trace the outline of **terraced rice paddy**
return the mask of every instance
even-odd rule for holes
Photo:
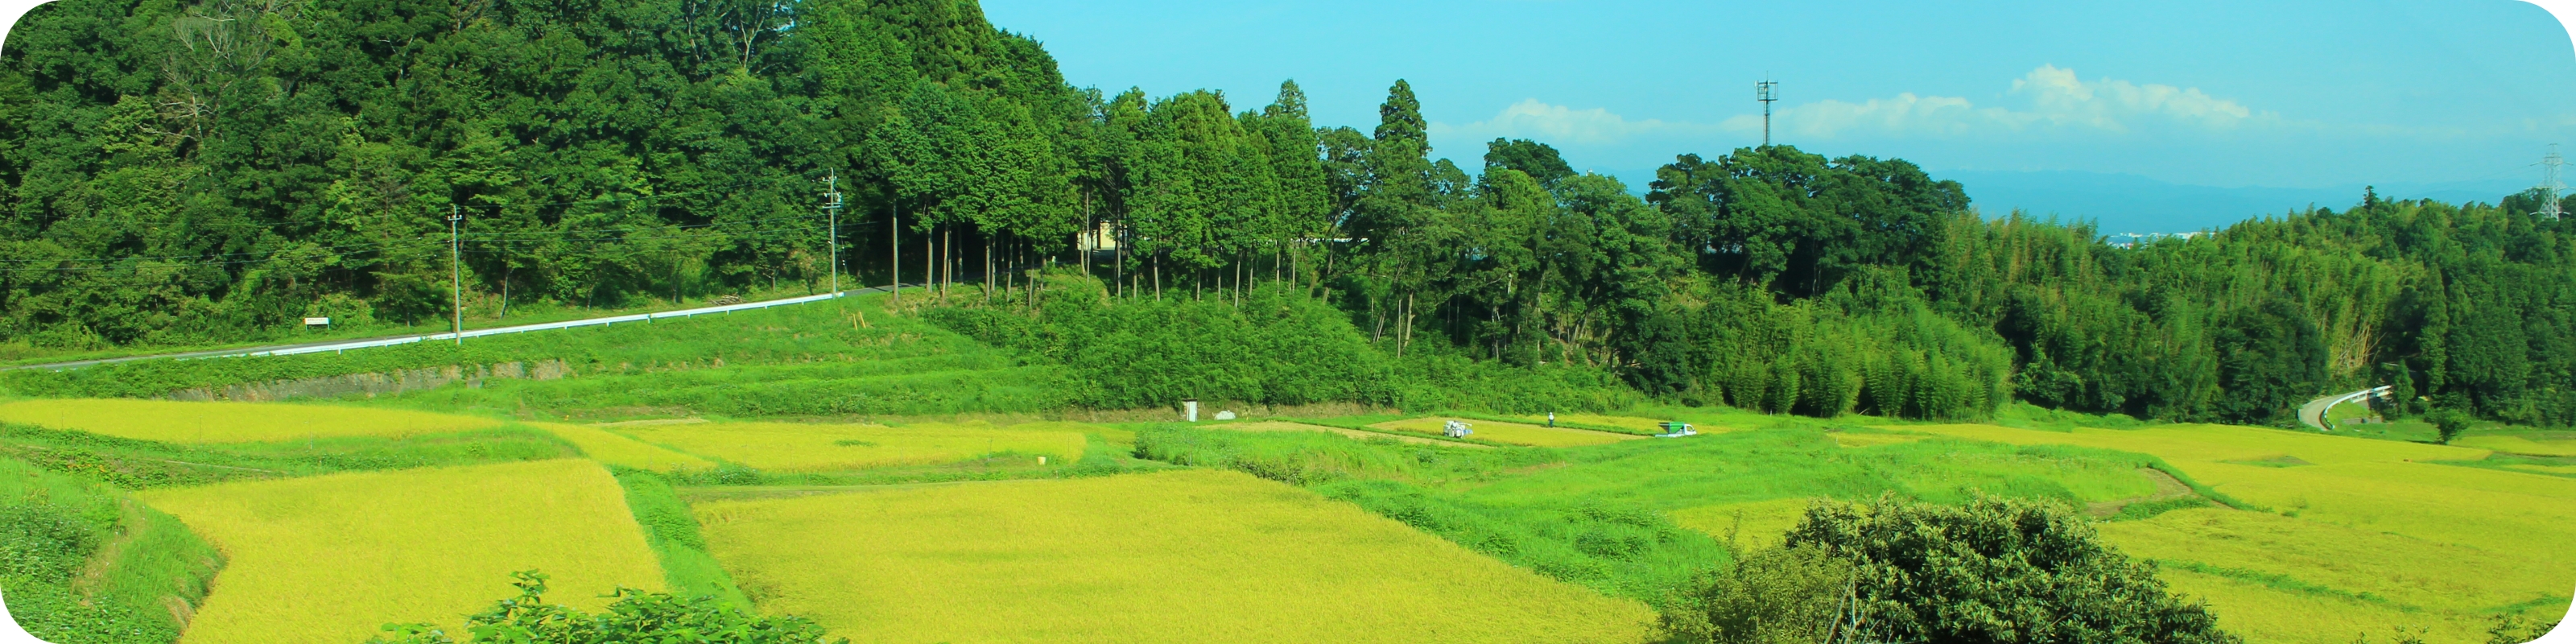
[[[1471,425],[1472,438],[1507,444],[1543,447],[1570,447],[1605,444],[1629,440],[1647,439],[1648,437],[1578,429],[1559,428],[1504,422],[1434,417],[1376,423],[1370,427],[1433,436],[1441,435],[1447,420],[1463,420]]]
[[[1547,579],[1314,493],[1236,473],[1200,470],[1084,479],[935,485],[791,498],[703,503],[696,510],[714,553],[764,611],[809,615],[838,635],[869,642],[1190,642],[1263,641],[1368,642],[1635,642],[1647,639],[1653,617],[1645,606]]]
[[[1362,440],[1390,440],[1404,443],[1480,449],[1492,449],[1487,445],[1476,444],[1420,437],[1396,435],[1352,429],[1283,421],[1255,421],[1250,422],[1209,425],[1212,429],[1243,431],[1311,431],[1338,434]]]
[[[2259,460],[2287,455],[2315,464],[2441,460],[2471,460],[2484,457],[2488,450],[2357,438],[2249,427],[2202,424],[2180,424],[2128,430],[2077,428],[2069,432],[2029,430],[1991,425],[1959,424],[1951,425],[1918,425],[1887,428],[1892,430],[1920,432],[2014,444],[2071,444],[2154,454],[2179,464],[2184,461],[2211,462],[2234,460]]]
[[[263,442],[353,436],[395,437],[496,428],[504,423],[489,418],[400,410],[332,406],[217,402],[190,402],[124,399],[46,399],[0,403],[0,422],[11,422],[145,440],[181,443]]]
[[[600,462],[642,469],[660,471],[712,469],[718,464],[707,459],[667,449],[635,440],[599,427],[553,423],[527,423],[575,445],[587,456]]]
[[[2567,476],[2576,476],[2576,465],[2514,464],[2502,466],[2506,469],[2516,471]]]
[[[2523,565],[2517,557],[2486,550],[2264,513],[2204,508],[2172,511],[2146,520],[2101,524],[2102,535],[2132,555],[2164,561],[2163,574],[2180,590],[2209,597],[2225,624],[2256,641],[2343,643],[2364,631],[2378,638],[2401,626],[2430,626],[2432,641],[2482,641],[2489,611],[2546,597],[2563,596],[2566,574]]]
[[[2521,436],[2499,435],[2469,436],[2454,440],[2452,444],[2467,447],[2517,454],[2552,456],[2576,456],[2576,440],[2538,440]]]
[[[1923,439],[1927,436],[1916,434],[1833,432],[1828,435],[1839,446],[1846,448],[1862,448],[1911,442]]]
[[[1797,525],[1815,499],[1793,498],[1702,506],[1676,510],[1668,513],[1676,524],[1725,540],[1733,536],[1735,545],[1748,551],[1779,546],[1786,532]]]
[[[1087,442],[1083,426],[1070,423],[1035,423],[1000,428],[978,424],[921,423],[900,427],[746,422],[660,425],[616,428],[614,432],[673,450],[765,470],[790,471],[828,471],[890,466],[948,463],[999,453],[1048,457],[1065,463],[1079,458]]]
[[[2133,553],[2164,560],[2176,590],[2207,596],[2226,627],[2241,631],[2255,641],[2347,642],[2374,623],[2427,624],[2429,641],[2483,641],[2482,630],[2492,612],[2542,602],[2565,606],[2568,579],[2576,579],[2576,559],[2564,546],[2576,542],[2576,479],[2439,464],[2427,461],[2482,459],[2484,450],[2224,426],[2192,425],[2129,430],[2032,431],[1979,425],[1911,426],[1912,430],[2022,444],[2073,444],[2156,454],[2216,491],[2262,507],[2269,512],[2206,509],[2171,512],[2142,522],[2110,524],[2104,533]]]
[[[300,642],[363,642],[388,622],[430,622],[453,627],[497,599],[512,596],[508,573],[533,568],[552,576],[550,599],[596,610],[606,602],[596,597],[618,586],[660,589],[664,574],[627,507],[622,489],[597,463],[568,459],[527,463],[350,474],[144,492],[143,501],[177,517],[224,552],[229,561],[181,642],[188,644]]]

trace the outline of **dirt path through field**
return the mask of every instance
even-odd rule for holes
[[[1340,434],[1364,440],[1380,438],[1385,438],[1407,443],[1491,450],[1491,446],[1401,435],[1283,421],[1258,421],[1254,422],[1216,425],[1212,428],[1246,431],[1320,431]]]
[[[2152,468],[2138,468],[2138,472],[2152,481],[2157,489],[2156,493],[2148,496],[2093,503],[2087,506],[2087,513],[2096,517],[2108,517],[2116,515],[2127,506],[2135,503],[2161,501],[2194,496],[2195,492],[2188,486],[2166,472]]]

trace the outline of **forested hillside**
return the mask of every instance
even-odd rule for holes
[[[468,311],[489,320],[516,304],[607,306],[817,284],[830,272],[821,194],[829,180],[849,194],[838,256],[867,282],[973,279],[941,300],[989,313],[944,317],[997,342],[1132,332],[1173,315],[1209,321],[1208,312],[1158,304],[1178,298],[1291,312],[1208,329],[1306,325],[1262,337],[1330,339],[1324,350],[1266,356],[1272,370],[1328,359],[1336,369],[1401,374],[1372,360],[1476,362],[1499,369],[1556,365],[1614,374],[1649,396],[1804,414],[1982,417],[2010,402],[2147,417],[2283,423],[2294,404],[2332,389],[2394,383],[2413,404],[2538,425],[2576,423],[2576,230],[2534,216],[2535,196],[2461,206],[2360,197],[2350,210],[2318,209],[2134,247],[2110,246],[2087,226],[1974,211],[1962,188],[1898,159],[1825,158],[1784,145],[1678,157],[1647,187],[1574,171],[1542,142],[1514,140],[1434,156],[1417,98],[1396,80],[1371,131],[1313,125],[1293,82],[1260,107],[1205,90],[1164,97],[1069,87],[1037,41],[987,24],[971,0],[517,0],[57,0],[28,13],[0,54],[0,341],[48,348],[171,345],[266,338],[313,314],[362,325],[435,319],[449,307],[445,228],[456,213]],[[1095,374],[1083,400],[1102,405],[1156,404],[1170,386],[1063,343],[1027,348]],[[1033,267],[1051,264],[1100,280],[1100,308],[1011,307]],[[1256,403],[1385,397],[1383,382],[1319,379],[1227,390]],[[1101,253],[1077,253],[1076,236],[1105,224],[1119,243]]]

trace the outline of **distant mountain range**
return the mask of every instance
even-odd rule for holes
[[[1989,217],[2000,217],[2017,208],[2042,219],[2053,215],[2062,221],[2094,219],[2101,233],[2179,232],[2217,228],[2264,215],[2277,216],[2313,205],[2343,210],[2361,202],[2364,185],[2327,188],[2212,187],[2169,183],[2137,175],[2063,171],[1934,171],[1934,178],[1961,181],[1976,208]],[[2473,201],[2491,203],[2531,187],[2528,180],[2491,180],[2466,182],[2376,184],[2377,193],[2387,199],[2430,199],[2457,204]]]

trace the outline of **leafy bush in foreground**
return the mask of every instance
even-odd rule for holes
[[[687,598],[620,587],[606,613],[598,615],[544,601],[547,576],[534,570],[513,573],[514,585],[522,591],[519,597],[497,601],[492,609],[467,618],[468,643],[601,644],[643,642],[662,644],[814,644],[825,642],[823,629],[808,619],[792,616],[762,617],[748,614],[709,595]],[[368,644],[454,644],[457,640],[429,624],[386,625],[393,638],[372,637]],[[847,639],[831,640],[845,644]]]
[[[1785,552],[1754,556],[1724,573],[1710,575],[1666,622],[1688,641],[1739,643],[1787,641],[1880,641],[2062,643],[2233,643],[2239,639],[2218,629],[2215,618],[2202,606],[2168,593],[2151,564],[2137,562],[2099,541],[2085,520],[2054,504],[1980,496],[1958,506],[1911,502],[1885,496],[1869,504],[1817,504],[1786,537]]]

